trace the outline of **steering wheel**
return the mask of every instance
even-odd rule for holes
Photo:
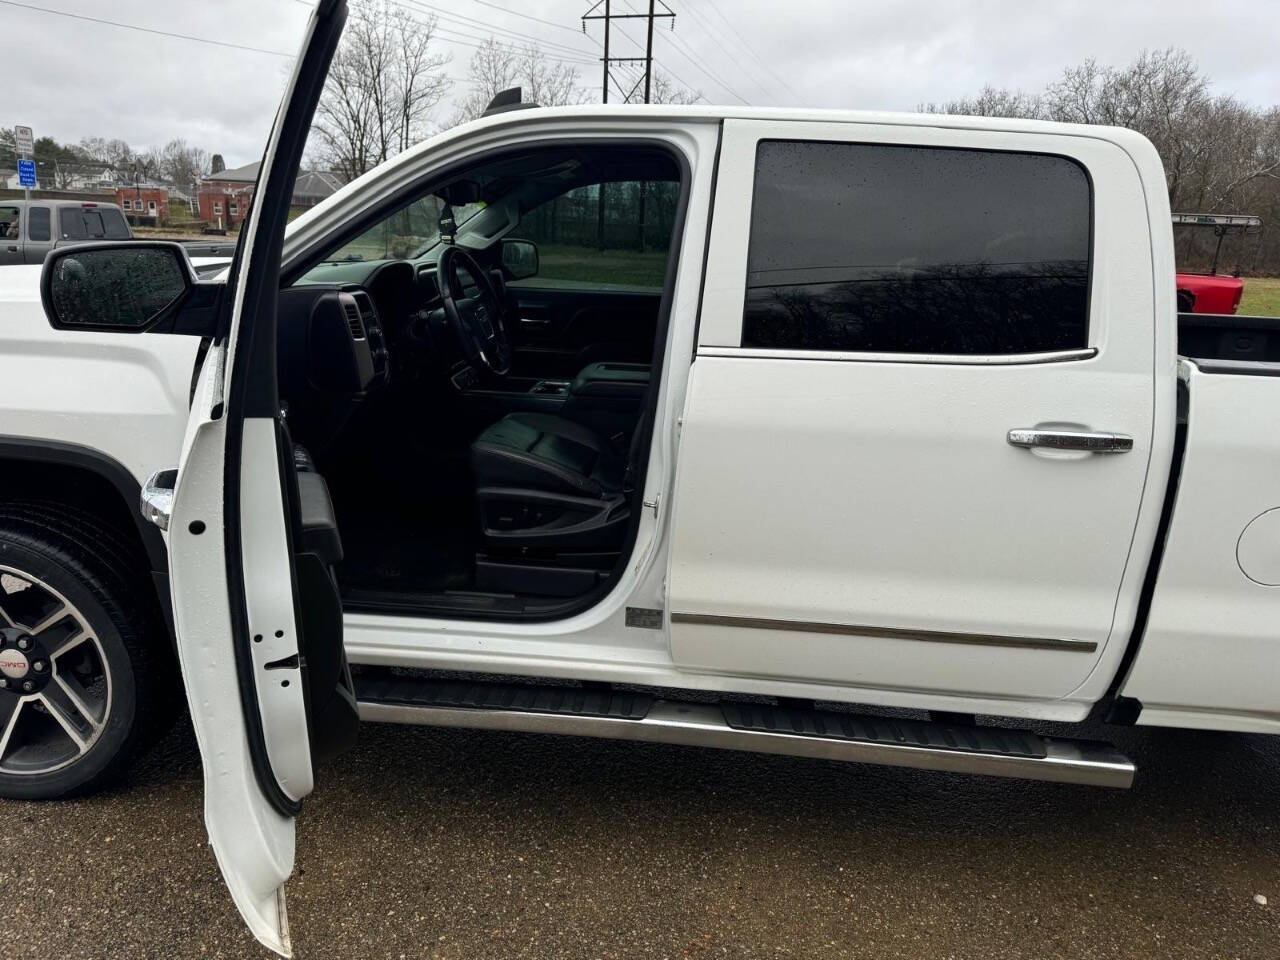
[[[511,365],[512,351],[504,320],[504,313],[501,300],[490,276],[471,255],[453,244],[445,247],[438,261],[438,287],[447,319],[457,335],[464,357],[472,365],[502,376],[508,373]],[[478,292],[475,297],[467,297],[459,273],[461,269],[470,275]]]

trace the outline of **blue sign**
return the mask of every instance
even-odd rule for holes
[[[19,183],[21,187],[28,188],[36,186],[36,168],[34,160],[24,159],[18,159],[18,165]]]

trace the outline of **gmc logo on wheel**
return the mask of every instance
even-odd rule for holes
[[[26,658],[22,656],[9,653],[11,654],[0,654],[0,670],[11,675],[20,675],[26,672],[28,665]]]

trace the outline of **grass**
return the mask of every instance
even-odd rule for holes
[[[544,244],[539,247],[539,279],[656,287],[662,287],[667,263],[667,251],[647,251],[607,249],[602,251],[587,247]]]
[[[1242,299],[1237,312],[1242,315],[1251,316],[1273,316],[1280,317],[1280,278],[1274,277],[1269,278],[1252,277],[1246,278]]]

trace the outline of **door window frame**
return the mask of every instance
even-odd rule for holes
[[[394,178],[395,185],[353,216],[340,216],[340,208],[329,208],[328,229],[309,234],[295,251],[286,247],[280,278],[280,290],[294,285],[329,254],[427,193],[479,164],[539,150],[578,146],[591,149],[642,148],[667,153],[679,169],[680,187],[661,295],[650,380],[661,385],[651,393],[646,411],[648,437],[641,440],[646,453],[646,473],[637,475],[636,503],[639,507],[650,495],[646,482],[660,456],[661,418],[672,371],[670,343],[676,328],[681,271],[686,285],[696,288],[699,279],[684,261],[689,250],[702,251],[705,234],[689,217],[695,210],[695,173],[709,179],[712,173],[696,147],[669,132],[641,128],[634,133],[592,137],[540,133],[502,143],[498,149],[481,137],[470,139],[464,152],[437,165],[419,156],[411,158],[412,170],[383,170],[383,177]],[[602,584],[579,596],[518,611],[473,610],[462,605],[390,607],[375,600],[367,603],[344,601],[347,613],[390,614],[437,618],[445,622],[470,621],[533,625],[561,621],[605,606],[606,599],[621,591],[646,536],[646,511],[635,508],[633,522],[621,546],[618,566]],[[423,269],[434,270],[435,256],[430,250],[412,262],[416,274]]]
[[[958,129],[941,125],[844,122],[726,120],[723,135],[722,156],[733,160],[720,165],[715,198],[716,217],[712,225],[707,261],[707,280],[698,333],[699,354],[780,359],[975,365],[1004,365],[1097,360],[1118,331],[1110,322],[1107,291],[1118,269],[1106,262],[1110,258],[1120,262],[1119,271],[1132,263],[1117,252],[1135,241],[1131,223],[1111,214],[1110,205],[1122,195],[1122,179],[1116,165],[1128,158],[1118,146],[1085,133],[1079,136],[994,129]],[[993,151],[1056,156],[1077,163],[1085,172],[1091,187],[1090,252],[1087,345],[1081,348],[1035,353],[968,355],[741,347],[757,151],[760,142],[780,140]],[[1135,271],[1129,282],[1149,283],[1149,276]],[[1107,228],[1113,224],[1121,228],[1122,237],[1109,235]]]

